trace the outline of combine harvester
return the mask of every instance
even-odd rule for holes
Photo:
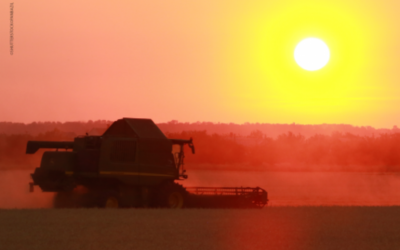
[[[195,151],[192,140],[168,139],[155,124],[151,119],[138,119],[124,118],[114,122],[101,136],[84,136],[75,138],[74,141],[29,141],[27,145],[26,154],[33,154],[41,148],[54,149],[43,153],[40,167],[31,174],[33,181],[30,186],[32,192],[36,184],[45,192],[55,192],[54,207],[163,207],[172,208],[195,207],[244,208],[262,208],[268,203],[267,193],[263,188],[237,187],[184,187],[174,181],[187,179],[186,171],[183,166],[184,154],[184,146],[187,145],[194,154]]]

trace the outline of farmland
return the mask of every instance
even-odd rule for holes
[[[260,210],[247,210],[235,209],[229,210],[197,209],[175,210],[149,209],[131,209],[113,210],[91,209],[60,210],[48,209],[24,210],[0,210],[0,241],[1,249],[15,250],[20,249],[83,249],[87,250],[126,249],[289,249],[400,249],[400,207],[338,207],[271,207]]]
[[[174,210],[152,209],[125,209],[115,210],[93,209],[51,209],[53,193],[42,193],[37,187],[34,193],[28,193],[29,171],[0,171],[0,249],[38,249],[42,250],[53,249],[119,249],[284,249],[400,249],[400,175],[396,173],[357,173],[279,172],[225,171],[189,171],[189,179],[182,183],[186,186],[259,186],[265,188],[269,193],[270,204],[266,208],[259,210],[227,209],[194,209]]]

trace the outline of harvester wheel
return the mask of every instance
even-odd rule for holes
[[[105,208],[117,208],[119,207],[119,203],[118,199],[114,196],[108,196],[106,199],[105,204]]]
[[[118,208],[120,207],[120,203],[119,196],[117,192],[107,192],[102,195],[100,207],[107,208]]]
[[[257,201],[256,200],[253,204],[254,207],[259,209],[263,208],[266,204],[265,202]]]
[[[173,208],[182,208],[184,203],[184,199],[182,194],[179,192],[172,192],[174,193],[170,193],[168,199],[168,207]]]
[[[54,197],[53,200],[53,207],[56,208],[72,208],[76,207],[76,202],[74,198],[75,198],[73,192],[57,192]]]
[[[170,184],[168,184],[162,187],[160,191],[159,204],[162,207],[168,208],[177,209],[183,208],[186,204],[187,192],[181,185],[174,183]]]
[[[72,208],[87,207],[87,208],[96,206],[96,201],[93,193],[89,191],[86,187],[82,186],[78,186],[72,191],[65,191],[57,192],[54,197],[53,200],[53,207],[56,208]]]

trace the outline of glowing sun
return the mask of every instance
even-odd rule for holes
[[[328,62],[330,58],[330,51],[327,45],[321,40],[317,38],[306,38],[298,43],[294,51],[294,58],[297,64],[302,68],[309,71],[313,71],[318,70],[324,67]]]

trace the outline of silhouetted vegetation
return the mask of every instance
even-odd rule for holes
[[[57,129],[44,133],[40,133],[35,136],[28,134],[14,134],[10,135],[0,134],[0,169],[8,169],[13,168],[17,165],[19,165],[18,168],[30,168],[39,166],[42,153],[45,150],[39,150],[36,154],[30,155],[25,154],[26,149],[27,141],[32,140],[55,141],[69,141],[73,140],[77,136],[73,133],[68,133],[62,132]]]
[[[275,171],[400,171],[400,135],[399,130],[396,126],[391,130],[376,130],[372,128],[360,128],[347,125],[297,125],[245,124],[241,125],[230,124],[195,123],[189,124],[181,123],[173,122],[158,125],[169,138],[193,138],[196,149],[196,155],[191,155],[187,149],[186,163],[198,168],[240,169],[247,170],[253,169]],[[40,165],[41,151],[33,155],[25,155],[27,140],[49,140],[54,141],[71,140],[75,137],[87,133],[101,135],[112,122],[104,121],[84,123],[40,123],[30,124],[0,123],[0,169],[20,167],[31,168]],[[336,126],[353,130],[358,133],[343,132],[337,131],[330,134],[318,133],[311,134],[311,131],[319,131],[318,128],[326,128],[330,131]],[[270,126],[281,127],[290,130],[274,136],[270,133],[262,130]],[[179,131],[179,129],[200,127],[213,128],[222,128],[221,133],[211,132],[207,130],[193,130]],[[237,128],[247,129],[256,127],[245,135],[233,132]],[[14,131],[21,131],[21,129],[31,129],[22,133],[10,133]],[[45,128],[52,128],[46,132],[40,132]],[[305,133],[297,132],[296,128]],[[7,131],[3,130],[7,127]]]
[[[291,123],[293,124],[246,123],[242,124],[226,123],[198,122],[192,123],[183,123],[174,120],[166,123],[158,123],[159,128],[165,133],[179,133],[183,131],[206,131],[211,134],[217,134],[222,135],[232,133],[241,136],[246,136],[255,131],[259,131],[269,137],[276,138],[280,135],[289,132],[296,134],[301,134],[307,138],[317,134],[326,135],[331,135],[336,132],[344,133],[348,133],[361,136],[370,136],[382,134],[400,133],[400,129],[395,126],[391,129],[378,129],[368,126],[359,127],[346,124],[328,124],[306,125]],[[62,132],[73,133],[78,135],[82,135],[86,133],[93,134],[100,134],[114,121],[98,120],[99,121],[77,122],[35,122],[27,124],[22,123],[0,122],[0,134],[28,134],[35,135],[56,129]]]
[[[242,137],[231,134],[227,135],[209,134],[204,131],[194,131],[188,132],[184,131],[180,133],[168,133],[169,138],[184,138],[193,137],[197,153],[193,155],[188,153],[186,157],[186,163],[197,164],[241,164],[244,169],[272,170],[277,171],[283,170],[298,171],[310,170],[315,171],[400,171],[400,133],[390,134],[384,134],[377,136],[359,136],[347,133],[335,133],[331,136],[318,134],[307,138],[302,135],[290,132],[280,135],[275,139],[265,136],[259,131],[253,131],[248,137]]]
[[[87,122],[63,122],[65,123],[57,122],[35,122],[27,124],[21,123],[4,122],[0,122],[0,134],[4,134],[8,135],[13,134],[28,134],[37,136],[42,133],[43,134],[49,131],[58,130],[61,132],[79,135],[82,135],[86,133],[95,134],[104,132],[107,127],[113,122],[104,120],[92,121],[91,120]]]
[[[400,129],[395,126],[391,129],[378,129],[368,126],[361,126],[361,127],[345,124],[325,124],[307,125],[291,123],[293,124],[280,124],[258,123],[243,123],[245,124],[200,122],[192,123],[183,123],[176,121],[169,121],[171,122],[157,124],[163,132],[174,133],[179,133],[183,131],[206,131],[211,134],[220,134],[220,135],[232,133],[241,136],[246,136],[254,131],[258,131],[272,138],[276,138],[280,135],[289,132],[296,134],[301,134],[307,138],[317,134],[326,135],[331,135],[336,132],[345,134],[348,133],[361,136],[374,136],[381,134],[400,133]]]

